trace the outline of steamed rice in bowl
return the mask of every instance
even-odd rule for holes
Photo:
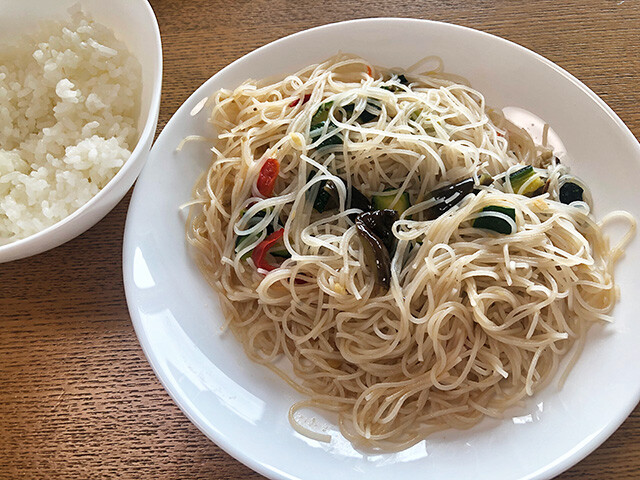
[[[137,123],[140,107],[141,83],[141,66],[109,29],[76,12],[67,22],[46,24],[35,34],[21,39],[18,45],[1,47],[0,52],[0,246],[34,234],[62,220],[86,203],[110,181],[129,158],[138,138]]]

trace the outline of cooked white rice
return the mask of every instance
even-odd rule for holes
[[[0,245],[34,234],[68,216],[98,193],[127,161],[137,141],[137,123],[141,85],[141,66],[110,30],[78,13],[67,22],[43,25],[38,33],[22,39],[18,46],[0,46]]]

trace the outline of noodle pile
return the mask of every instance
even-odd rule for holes
[[[203,273],[219,295],[227,323],[251,359],[275,370],[310,400],[294,405],[290,416],[295,429],[316,439],[328,439],[297,424],[293,416],[297,408],[313,406],[337,412],[342,433],[357,447],[390,451],[409,447],[433,432],[447,428],[468,429],[486,416],[499,417],[503,411],[541,388],[553,375],[563,357],[597,321],[608,320],[618,296],[612,270],[636,224],[624,211],[612,215],[625,217],[632,227],[620,246],[611,249],[599,223],[592,218],[586,186],[584,200],[566,205],[557,199],[568,170],[546,145],[535,145],[528,134],[485,105],[483,96],[457,77],[443,73],[439,60],[427,73],[416,73],[423,63],[403,72],[372,68],[363,58],[340,55],[274,82],[249,80],[234,90],[217,91],[210,120],[217,131],[212,164],[195,187],[186,233]],[[392,226],[396,244],[391,256],[390,288],[380,289],[364,244],[352,220],[361,211],[349,206],[352,186],[369,198],[392,187],[399,199],[406,191],[412,203]],[[279,267],[269,272],[255,265],[251,253],[267,236],[268,228],[284,228],[283,241],[289,258],[279,260]],[[437,188],[473,177],[476,189],[436,219],[426,216],[435,201],[429,194]],[[530,197],[513,193],[509,174],[530,164],[546,179],[545,193]],[[276,158],[280,166],[273,195],[264,197],[255,184],[268,158]],[[339,207],[321,213],[313,209],[313,199],[323,182],[333,182]],[[474,227],[474,219],[485,216],[500,218],[513,229],[509,235]],[[322,105],[329,105],[328,119],[318,137],[310,136],[311,119]],[[514,209],[515,217],[482,209],[495,205]],[[295,373],[289,376],[274,365],[284,356]],[[357,119],[366,110],[376,118],[366,122]],[[255,239],[238,249],[238,237]],[[338,132],[342,142],[326,142]]]

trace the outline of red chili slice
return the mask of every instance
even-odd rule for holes
[[[300,102],[300,98],[298,98],[292,102],[291,103],[289,106],[290,107],[295,107]],[[311,95],[312,94],[305,94],[305,95],[302,102],[303,104],[307,102],[310,99]]]
[[[277,241],[283,238],[284,232],[284,228],[281,228],[268,236],[253,249],[252,256],[253,261],[257,268],[263,269],[269,271],[275,270],[278,266],[268,263],[265,258],[269,251]]]
[[[372,74],[372,70],[370,66],[367,66],[367,74],[372,77],[373,76]]]
[[[260,170],[257,182],[257,188],[261,195],[265,197],[270,197],[273,193],[275,183],[279,173],[279,161],[273,158],[268,158]]]

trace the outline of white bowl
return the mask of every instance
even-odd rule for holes
[[[377,65],[406,67],[428,54],[441,55],[447,71],[463,75],[486,96],[488,105],[521,107],[548,121],[568,150],[572,171],[590,185],[598,217],[611,210],[625,209],[640,219],[640,203],[633,179],[640,176],[640,146],[634,136],[610,108],[580,81],[548,60],[520,46],[488,34],[455,25],[411,19],[366,19],[318,27],[277,41],[248,54],[217,73],[184,103],[160,134],[134,191],[127,219],[124,244],[124,283],[131,317],[145,353],[164,386],[188,417],[210,438],[236,458],[273,480],[322,480],[330,477],[357,480],[415,479],[548,480],[584,457],[601,443],[619,426],[640,399],[640,322],[636,321],[640,307],[640,280],[635,267],[640,261],[640,240],[635,238],[615,271],[622,297],[614,312],[614,324],[591,329],[585,349],[561,390],[553,383],[530,400],[523,412],[502,420],[486,419],[469,431],[443,431],[400,453],[369,455],[356,450],[341,436],[331,416],[306,411],[312,429],[332,434],[332,443],[323,443],[298,435],[287,422],[288,408],[302,397],[269,369],[251,362],[233,335],[220,333],[224,320],[216,296],[192,260],[185,241],[185,215],[178,207],[190,200],[193,184],[212,159],[206,142],[192,142],[176,153],[177,144],[188,134],[211,136],[207,107],[193,117],[190,113],[202,99],[222,87],[233,88],[248,77],[261,78],[293,72],[305,65],[326,59],[340,50],[360,55]]]
[[[81,234],[102,219],[124,196],[135,181],[147,159],[156,129],[159,110],[162,79],[162,51],[160,33],[155,15],[147,0],[20,0],[0,0],[0,43],[9,42],[14,38],[37,29],[40,21],[49,19],[62,20],[69,17],[68,9],[78,5],[95,20],[113,30],[118,38],[126,43],[130,51],[140,62],[142,69],[142,92],[138,122],[138,142],[131,156],[110,182],[92,199],[69,216],[42,231],[28,237],[0,247],[0,263],[35,255],[60,245]]]

